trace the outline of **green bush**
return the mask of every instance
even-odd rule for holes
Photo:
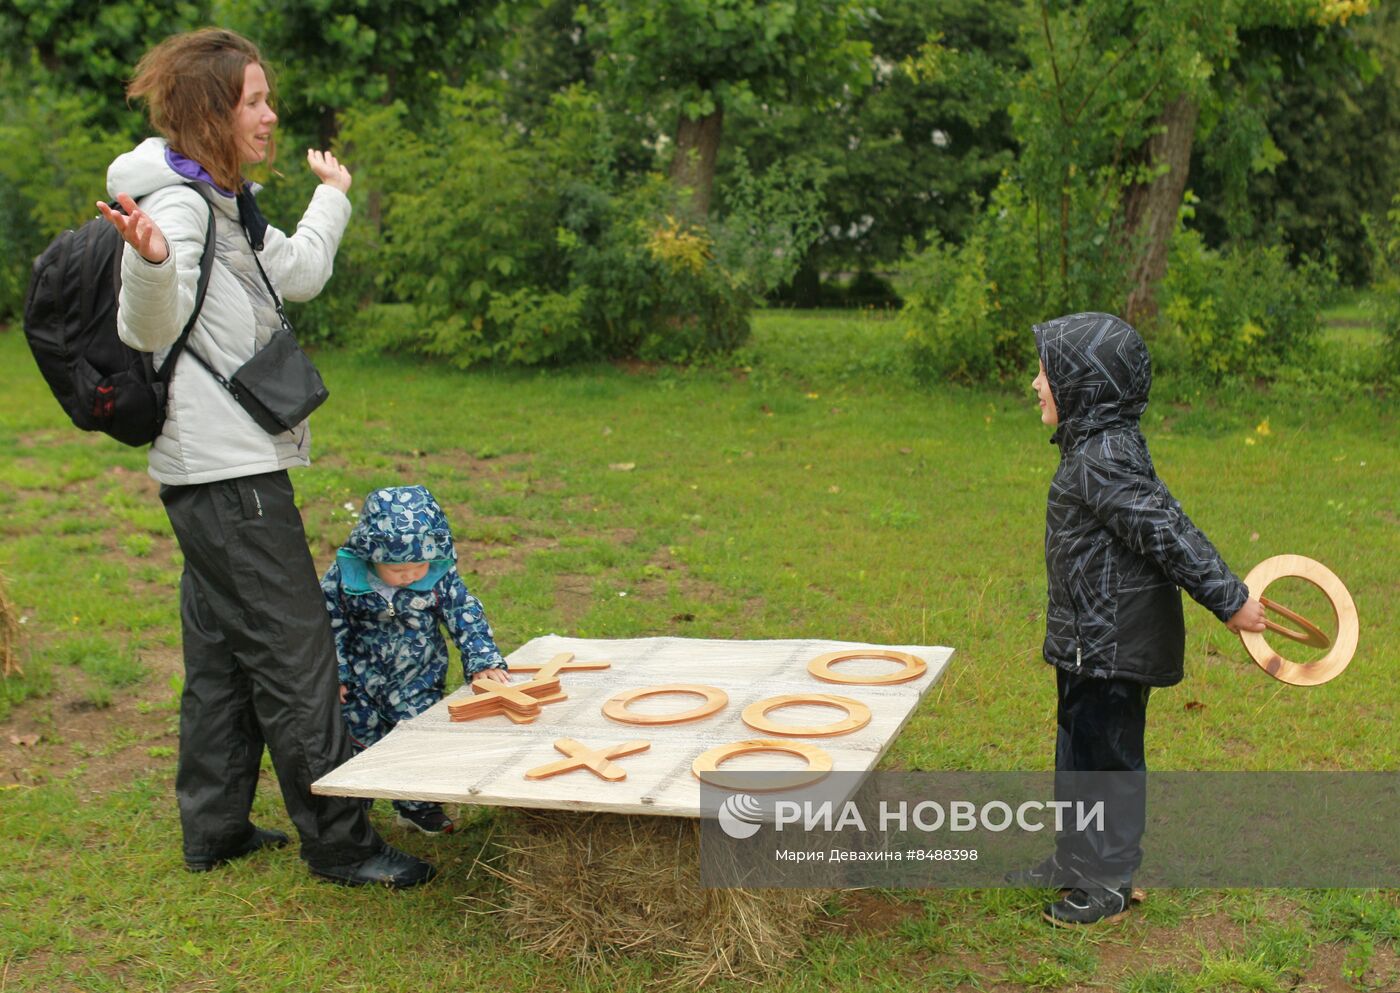
[[[1086,231],[1076,236],[1070,264],[1061,271],[1043,240],[1046,232],[1025,194],[1010,178],[1003,178],[987,205],[978,212],[971,236],[961,245],[947,245],[933,232],[928,248],[912,254],[901,266],[895,284],[902,297],[914,372],[922,380],[977,382],[1021,376],[1035,362],[1031,325],[1073,310],[1114,310],[1125,286],[1124,268],[1101,239]]]
[[[1337,282],[1332,270],[1310,261],[1295,269],[1289,265],[1285,247],[1242,247],[1217,251],[1206,247],[1199,233],[1183,227],[1173,235],[1167,273],[1158,290],[1161,364],[1215,379],[1235,375],[1270,376],[1285,364],[1297,359],[1316,340],[1321,327],[1320,309]]]
[[[569,149],[557,133],[530,142],[501,122],[488,91],[471,87],[444,91],[442,119],[410,129],[402,103],[349,113],[341,135],[356,178],[356,235],[343,246],[343,266],[353,273],[373,272],[380,299],[412,304],[418,320],[401,328],[397,341],[376,340],[379,345],[394,345],[445,358],[462,367],[486,360],[540,361],[561,355],[582,335],[576,308],[559,299],[548,278],[559,266],[553,216],[562,174],[587,165],[583,150]],[[515,323],[529,324],[538,340],[525,344]]]
[[[1383,372],[1400,377],[1400,193],[1392,199],[1392,206],[1383,219],[1377,220],[1368,216],[1363,219],[1367,232],[1371,258],[1372,295],[1378,324],[1383,336]]]
[[[0,320],[20,316],[33,259],[56,234],[96,216],[95,200],[105,199],[105,171],[111,159],[131,146],[129,138],[93,124],[100,110],[95,98],[61,94],[48,86],[35,84],[16,71],[0,65],[0,146],[6,150],[0,157]]]
[[[633,356],[649,361],[682,361],[731,350],[747,340],[754,295],[740,277],[716,260],[716,243],[710,228],[676,219],[680,210],[671,184],[655,176],[616,196],[596,186],[576,190],[559,231],[559,241],[568,253],[573,285],[585,295],[583,318],[593,353],[610,357]]]
[[[341,304],[326,304],[323,311],[348,329],[346,337],[367,348],[408,350],[442,357],[461,367],[488,361],[529,365],[592,357],[679,361],[733,349],[747,338],[752,305],[774,280],[788,277],[817,229],[812,198],[776,179],[752,180],[740,188],[727,221],[711,227],[687,221],[672,184],[654,175],[624,186],[612,173],[605,118],[592,97],[578,90],[557,96],[542,123],[528,133],[505,125],[494,92],[478,87],[444,90],[440,118],[411,129],[402,106],[366,108],[348,115],[341,139],[355,175],[356,216],[337,267],[362,306],[368,285],[374,300],[409,307],[410,315],[373,306],[358,318]]]

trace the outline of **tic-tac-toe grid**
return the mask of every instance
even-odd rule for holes
[[[833,695],[858,700],[872,710],[869,725],[840,736],[785,738],[819,747],[830,755],[834,771],[870,771],[913,713],[923,695],[942,677],[953,649],[934,646],[890,646],[820,640],[743,641],[660,638],[614,640],[569,638],[550,635],[531,640],[508,657],[510,665],[543,664],[564,652],[581,661],[608,659],[612,667],[595,671],[564,671],[559,675],[566,701],[544,705],[534,723],[515,724],[502,714],[453,723],[448,708],[473,696],[465,686],[313,784],[314,793],[636,814],[700,816],[700,784],[691,771],[696,756],[720,745],[777,736],[750,729],[739,716],[748,705],[782,695]],[[603,715],[603,704],[624,691],[668,684],[697,684],[719,688],[729,696],[727,705],[708,717],[686,723],[654,725],[623,724]],[[808,663],[827,652],[890,649],[916,656],[927,664],[927,672],[913,681],[887,685],[858,685],[820,681],[808,673]],[[584,769],[540,780],[527,780],[525,772],[564,758],[553,742],[567,737],[593,749],[645,738],[650,749],[615,760],[627,772],[624,781],[606,782]],[[770,719],[791,726],[828,724],[844,716],[833,707],[798,704],[771,711]],[[702,701],[698,696],[663,694],[634,700],[628,710],[644,716],[687,711]],[[804,763],[795,757],[767,752],[740,756],[723,764],[725,770],[799,770]],[[842,675],[880,676],[900,668],[892,661],[857,658],[836,665]]]

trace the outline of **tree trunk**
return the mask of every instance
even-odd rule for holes
[[[718,148],[721,142],[723,110],[717,105],[714,111],[699,119],[681,117],[677,128],[675,152],[670,169],[670,178],[679,187],[688,188],[692,191],[691,210],[695,217],[702,219],[708,215],[711,203]]]
[[[1124,316],[1133,325],[1156,316],[1155,289],[1166,272],[1169,245],[1186,187],[1199,107],[1185,96],[1174,99],[1166,106],[1157,122],[1163,130],[1149,138],[1141,151],[1142,159],[1154,177],[1150,182],[1130,187],[1126,194],[1124,214],[1127,243],[1136,256]]]

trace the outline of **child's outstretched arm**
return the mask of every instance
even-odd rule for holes
[[[469,684],[477,674],[490,670],[499,670],[503,676],[508,667],[495,642],[480,601],[468,591],[458,572],[453,568],[436,584],[437,605],[442,621],[461,653],[464,679]]]
[[[1079,481],[1081,498],[1100,521],[1132,550],[1156,563],[1167,576],[1233,630],[1263,630],[1262,607],[1224,561],[1211,542],[1189,518],[1161,481],[1106,459],[1085,459]]]

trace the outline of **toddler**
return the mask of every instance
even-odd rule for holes
[[[342,713],[357,751],[379,741],[400,722],[425,711],[444,696],[449,654],[441,629],[445,627],[460,650],[464,676],[469,683],[478,673],[505,682],[507,665],[494,642],[480,602],[467,589],[456,568],[456,555],[448,522],[432,494],[422,486],[379,488],[367,496],[360,519],[320,583],[330,615],[338,661]],[[454,826],[437,802],[394,800],[398,824],[430,834],[450,833]]]

